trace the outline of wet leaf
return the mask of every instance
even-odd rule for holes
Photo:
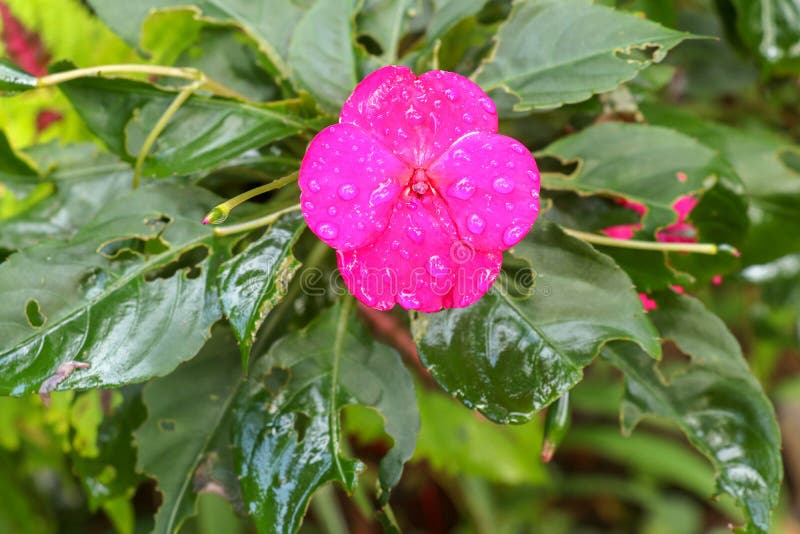
[[[249,358],[250,350],[256,334],[265,317],[286,294],[289,284],[300,265],[291,252],[293,247],[305,227],[302,214],[296,212],[286,215],[274,224],[257,240],[251,244],[242,252],[221,265],[219,273],[219,283],[222,308],[228,318],[235,333],[241,349],[243,365],[246,369]]]
[[[588,99],[591,95],[611,90],[621,83],[634,78],[638,71],[662,60],[670,49],[692,35],[669,29],[631,14],[623,13],[587,0],[544,0],[533,2],[516,2],[510,15],[497,34],[495,49],[474,74],[474,79],[498,101],[500,111],[528,111],[535,108],[551,108]]]
[[[143,388],[143,401],[147,409],[147,418],[134,435],[139,449],[137,468],[141,471],[155,478],[162,497],[162,503],[156,514],[154,532],[161,534],[171,534],[177,532],[185,520],[196,513],[195,506],[199,492],[210,491],[227,495],[225,486],[219,481],[213,481],[212,465],[223,453],[216,449],[227,447],[232,403],[242,381],[241,369],[236,357],[236,344],[229,332],[219,329],[197,357],[181,366],[170,375],[151,382]]]
[[[674,342],[680,350],[692,357],[692,362],[668,374],[633,345],[614,345],[606,350],[605,356],[624,373],[626,381],[626,395],[622,410],[622,428],[629,433],[643,417],[656,416],[669,418],[686,434],[692,444],[708,458],[718,472],[717,485],[719,490],[731,495],[745,511],[748,519],[747,532],[768,532],[771,511],[777,504],[783,472],[780,450],[780,436],[772,406],[755,377],[751,374],[737,342],[719,318],[707,311],[698,300],[664,291],[656,296],[658,308],[650,312],[663,338]]]
[[[57,385],[57,389],[77,389],[118,386],[169,373],[181,362],[194,356],[209,336],[209,327],[221,316],[215,284],[216,272],[209,258],[217,245],[211,230],[199,223],[206,208],[219,202],[218,198],[200,189],[166,184],[137,190],[110,203],[67,242],[47,241],[11,255],[0,267],[0,299],[5,303],[0,312],[0,394],[20,395],[37,391],[65,362],[76,361],[91,364],[88,369],[78,369]],[[45,320],[39,327],[31,323],[25,312],[30,301],[35,302]]]
[[[651,355],[658,356],[660,351],[656,332],[646,315],[627,275],[608,258],[577,239],[565,235],[556,225],[540,220],[526,239],[514,247],[514,255],[530,263],[535,283],[527,297],[513,298],[510,291],[521,283],[526,271],[521,269],[513,278],[500,279],[481,300],[467,308],[446,310],[432,315],[414,314],[412,329],[422,361],[442,387],[469,407],[480,411],[493,421],[501,423],[525,421],[570,389],[582,378],[582,369],[592,361],[606,342],[620,339],[634,341]]]
[[[364,468],[360,462],[346,458],[341,454],[339,410],[347,404],[360,404],[375,408],[386,419],[385,430],[394,441],[394,446],[381,461],[379,477],[382,502],[387,501],[390,489],[399,481],[403,465],[413,452],[419,423],[412,380],[396,352],[373,341],[355,314],[353,298],[347,297],[340,300],[305,329],[288,335],[275,343],[265,357],[258,361],[251,378],[236,400],[233,436],[234,452],[249,512],[253,515],[260,532],[294,533],[298,529],[312,494],[321,486],[332,481],[339,481],[350,493],[354,490],[358,473]]]

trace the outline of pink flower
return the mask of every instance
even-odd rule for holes
[[[645,311],[650,311],[658,308],[656,301],[650,298],[644,293],[639,293],[639,297]]]
[[[656,239],[660,242],[697,242],[697,231],[695,227],[686,221],[690,213],[698,203],[698,199],[691,195],[685,195],[676,200],[673,207],[678,216],[676,222],[657,232]],[[641,223],[633,223],[608,227],[601,230],[607,236],[618,239],[632,239],[635,232],[641,229]],[[642,217],[646,212],[646,207],[638,203],[624,199],[617,199],[618,203],[636,212]]]
[[[464,307],[478,300],[494,282],[501,268],[502,252],[522,240],[536,219],[539,206],[539,172],[530,151],[513,139],[497,134],[498,125],[494,102],[474,83],[458,74],[434,70],[417,77],[406,67],[390,66],[378,70],[359,83],[342,108],[339,123],[322,130],[310,144],[300,169],[301,206],[308,225],[318,237],[337,250],[339,269],[349,290],[366,305],[385,311],[397,303],[405,308],[430,312],[453,307]]]

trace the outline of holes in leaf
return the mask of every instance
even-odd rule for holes
[[[384,51],[382,47],[371,35],[365,34],[361,34],[356,39],[357,43],[364,47],[367,52],[372,55],[378,56],[382,55]]]
[[[623,60],[644,63],[654,61],[663,46],[655,44],[646,44],[641,46],[635,47],[625,50],[620,50],[615,53],[617,57]]]
[[[295,415],[293,424],[295,431],[297,434],[297,442],[301,444],[306,435],[307,430],[311,422],[311,418],[303,412],[297,412],[293,415]]]
[[[287,383],[290,377],[290,371],[287,369],[278,367],[274,367],[263,377],[262,382],[265,388],[272,397],[276,397],[280,391]]]
[[[25,313],[29,324],[34,328],[39,328],[43,326],[46,321],[46,318],[41,309],[39,302],[33,298],[27,301],[25,308]]]
[[[168,245],[159,235],[151,238],[146,239],[139,237],[128,237],[115,239],[102,244],[98,250],[101,255],[109,259],[116,260],[129,260],[134,259],[138,256],[148,256],[162,253],[169,249]]]
[[[163,232],[167,225],[172,222],[172,218],[163,214],[157,217],[149,218],[144,220],[145,225],[150,229],[159,232]]]
[[[174,420],[170,419],[162,419],[158,421],[158,425],[160,429],[166,432],[171,432],[175,430],[176,424]]]
[[[99,267],[92,267],[85,272],[78,281],[79,286],[86,298],[89,298],[104,288],[108,277],[106,271],[105,271]]]
[[[579,164],[579,160],[565,160],[552,156],[543,156],[536,159],[537,166],[540,172],[541,173],[571,175],[576,172]]]
[[[144,279],[149,282],[153,281],[159,278],[168,279],[175,275],[179,271],[184,271],[185,278],[190,279],[194,279],[199,277],[202,271],[200,264],[209,256],[209,247],[205,245],[199,245],[186,251],[180,255],[178,259],[163,266],[154,268],[148,271],[144,275]]]

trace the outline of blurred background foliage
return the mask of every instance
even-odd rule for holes
[[[714,38],[681,43],[665,62],[648,69],[620,89],[576,105],[535,113],[531,121],[507,120],[503,129],[539,149],[561,136],[608,117],[631,117],[644,108],[650,121],[690,133],[730,156],[743,178],[750,176],[764,186],[749,207],[754,226],[744,270],[695,291],[708,307],[724,319],[742,345],[752,369],[776,406],[783,435],[786,484],[772,530],[784,533],[800,532],[800,193],[800,7],[793,1],[719,0],[605,0],[599,1],[675,28]],[[724,531],[742,518],[726,496],[708,504],[714,489],[714,471],[674,427],[647,421],[631,438],[620,435],[618,425],[622,385],[616,370],[599,360],[587,369],[586,379],[574,389],[572,427],[550,465],[540,462],[543,417],[519,426],[497,426],[443,394],[419,366],[418,389],[422,428],[415,455],[391,501],[398,521],[407,532],[533,532],[545,534],[602,532],[685,533]],[[116,391],[53,394],[52,406],[46,410],[38,398],[0,398],[0,532],[148,532],[160,497],[153,482],[135,473],[136,444],[129,437],[145,418],[139,386]],[[191,65],[229,80],[240,93],[265,101],[281,90],[270,81],[269,68],[252,42],[234,27],[206,26],[170,13],[149,20],[139,52],[124,44],[78,0],[0,0],[3,52],[31,73],[42,74],[47,64],[66,57],[80,66],[132,62]],[[17,149],[44,142],[97,142],[58,89],[48,89],[1,101],[0,124]],[[441,68],[470,73],[491,48],[489,39],[510,9],[509,1],[493,0],[445,31],[436,57]],[[364,493],[351,501],[331,485],[315,496],[303,533],[374,532],[378,521]],[[187,522],[181,532],[209,534],[253,532],[254,526],[211,490],[200,497],[197,516]],[[371,410],[352,408],[344,412],[349,444],[363,458],[380,459],[389,443],[380,418]],[[0,185],[0,222],[49,194],[19,195]],[[413,50],[414,37],[424,30],[432,0],[421,0],[402,45]],[[401,319],[382,334],[411,360],[416,355]],[[358,37],[365,50],[376,56],[387,53],[370,33]],[[212,45],[225,47],[225,58],[202,53]],[[278,155],[267,163],[284,172]],[[675,349],[666,357],[681,361]]]

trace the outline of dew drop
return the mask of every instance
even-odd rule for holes
[[[353,144],[351,147],[351,149],[353,152],[357,152],[359,150],[359,146],[357,144]]]
[[[398,294],[397,299],[398,304],[407,309],[416,309],[420,307],[420,301],[412,294],[402,292]]]
[[[479,100],[482,106],[488,113],[492,114],[496,113],[496,107],[494,103],[489,97],[484,97]]]
[[[503,194],[507,194],[513,191],[514,187],[514,183],[506,177],[499,177],[495,179],[492,185],[494,190],[499,193]]]
[[[511,144],[511,149],[515,152],[519,154],[524,154],[526,150],[525,149],[522,145],[515,143]]]
[[[451,88],[449,88],[445,90],[445,95],[451,102],[455,102],[458,98],[459,95],[458,95],[457,91]]]
[[[409,238],[415,243],[419,244],[423,242],[423,232],[421,228],[414,226],[409,226],[406,232]]]
[[[437,99],[435,101],[434,99],[433,105],[435,109],[440,109],[442,104],[441,100]]]
[[[309,189],[313,192],[319,192],[321,189],[319,182],[315,180],[311,180],[308,185]]]
[[[462,119],[465,123],[470,124],[474,123],[474,119],[472,115],[466,112],[462,115]]]
[[[449,274],[449,269],[444,261],[440,256],[436,255],[432,255],[429,259],[426,266],[427,270],[431,276],[440,277]]]
[[[484,230],[486,226],[486,221],[477,214],[471,214],[467,219],[467,227],[469,231],[475,234],[481,234]]]
[[[330,206],[328,210],[329,215],[334,216],[337,214],[337,210],[335,206]]]
[[[308,211],[312,211],[315,209],[315,205],[311,201],[307,201],[303,203],[303,206],[304,210]]]
[[[359,191],[355,185],[349,184],[342,184],[337,191],[338,196],[343,200],[351,200],[357,196]]]
[[[392,250],[398,250],[400,246],[400,241],[398,240],[393,240],[390,246]]]
[[[408,135],[402,128],[398,128],[397,131],[397,135],[402,139],[408,139],[409,136]]]
[[[506,246],[512,246],[516,244],[521,240],[524,235],[524,228],[516,225],[512,225],[507,228],[504,233],[503,237],[503,241]]]
[[[457,159],[466,161],[470,161],[470,159],[469,155],[465,150],[461,149],[456,149],[453,153],[452,157],[454,158],[452,159]]]
[[[405,249],[401,249],[399,252],[400,256],[404,259],[406,259],[406,260],[410,258],[410,253]]]
[[[338,235],[338,228],[334,224],[330,223],[322,223],[317,229],[317,233],[321,238],[328,239],[335,239]]]
[[[405,114],[406,120],[411,124],[416,126],[422,123],[423,117],[421,113],[415,108],[412,106],[408,108]]]
[[[538,181],[539,177],[537,173],[536,172],[532,170],[528,170],[527,173],[528,177],[532,180],[534,181]]]
[[[448,189],[448,194],[461,200],[468,200],[474,195],[476,188],[474,184],[469,178],[465,177],[451,185]]]
[[[497,161],[498,160],[490,160],[489,165],[489,167],[494,168],[498,167],[499,165]]]

